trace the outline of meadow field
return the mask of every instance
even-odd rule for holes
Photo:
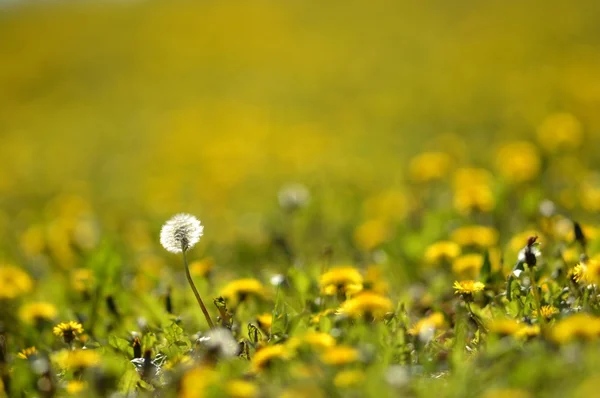
[[[0,397],[364,397],[474,397],[478,398],[595,397],[600,387],[600,6],[596,0],[454,1],[411,2],[403,0],[305,2],[266,0],[7,1],[0,1]]]

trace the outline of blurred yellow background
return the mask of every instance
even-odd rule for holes
[[[29,209],[61,194],[77,194],[94,203],[98,211],[162,218],[176,211],[192,211],[224,236],[246,215],[277,204],[276,193],[285,182],[304,182],[330,209],[328,217],[354,219],[355,204],[345,205],[349,198],[402,186],[409,158],[424,150],[447,150],[463,164],[489,164],[490,140],[531,139],[548,114],[558,111],[574,112],[586,127],[587,152],[597,144],[600,121],[597,111],[600,100],[600,4],[595,0],[433,2],[382,1],[289,2],[285,1],[161,1],[11,3],[0,9],[0,191],[4,205],[4,226],[20,216],[25,224],[36,218]]]

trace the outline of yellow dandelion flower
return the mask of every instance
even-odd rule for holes
[[[221,289],[220,295],[229,301],[233,305],[243,301],[249,297],[253,297],[264,298],[266,295],[266,290],[262,283],[258,280],[253,278],[242,279],[234,280]]]
[[[76,395],[84,391],[87,387],[87,382],[78,380],[72,380],[67,383],[66,388],[65,387],[66,391],[69,395]]]
[[[26,323],[33,324],[42,321],[50,321],[54,319],[57,315],[57,311],[56,307],[52,304],[47,302],[35,302],[27,304],[20,307],[19,312],[19,316],[22,321]]]
[[[367,316],[379,319],[383,317],[386,313],[392,311],[393,307],[392,301],[388,298],[382,295],[373,292],[365,291],[360,293],[354,297],[345,301],[340,307],[339,312],[341,314],[356,318]]]
[[[293,337],[287,341],[287,346],[292,350],[297,350],[301,345],[306,345],[317,350],[321,350],[329,348],[335,346],[336,342],[334,338],[330,334],[322,332],[310,331],[299,337]]]
[[[452,233],[451,238],[452,240],[462,246],[475,246],[483,248],[487,248],[495,246],[497,244],[499,236],[497,230],[491,227],[476,225],[469,226],[465,226],[458,228]]]
[[[494,194],[491,188],[486,185],[466,185],[454,190],[453,203],[456,210],[461,214],[468,215],[474,210],[482,212],[489,212],[493,210],[496,203]]]
[[[63,337],[66,343],[70,343],[78,335],[82,334],[84,330],[82,325],[80,323],[73,321],[65,322],[60,323],[53,328],[53,332],[56,336]]]
[[[419,320],[413,327],[408,330],[408,333],[414,336],[416,336],[426,331],[431,330],[437,330],[445,326],[445,322],[444,315],[440,312],[435,312],[430,315],[426,317]]]
[[[198,366],[186,372],[181,379],[179,395],[182,398],[199,398],[207,396],[206,391],[207,388],[218,381],[218,372],[211,368],[204,366]]]
[[[290,352],[286,346],[280,344],[276,345],[268,346],[258,349],[252,358],[251,363],[251,368],[253,372],[258,372],[264,369],[270,365],[274,360],[286,360],[291,357]]]
[[[563,344],[576,339],[590,340],[600,336],[600,318],[586,314],[580,313],[558,321],[551,329],[551,336],[554,341],[560,344]]]
[[[491,186],[493,182],[493,176],[490,171],[480,168],[464,167],[456,170],[453,175],[453,188],[457,190],[465,186]]]
[[[538,127],[537,134],[540,145],[549,152],[555,152],[561,149],[574,149],[581,145],[583,138],[583,131],[580,121],[571,114],[562,112],[549,115]]]
[[[526,141],[515,141],[501,145],[496,152],[496,167],[499,172],[507,181],[511,182],[520,183],[530,181],[538,175],[541,167],[541,161],[539,152],[536,146]]]
[[[341,345],[337,346],[331,347],[325,351],[321,354],[321,358],[322,362],[329,365],[338,366],[344,365],[356,362],[360,359],[360,354],[358,350],[350,346]]]
[[[89,290],[92,286],[94,279],[94,275],[92,270],[81,268],[71,270],[71,285],[75,291],[82,292]]]
[[[483,283],[471,280],[466,280],[464,281],[455,281],[453,287],[455,291],[455,294],[460,294],[471,295],[475,293],[483,291],[485,289],[485,285]]]
[[[356,245],[363,250],[368,251],[375,249],[389,238],[389,228],[387,222],[381,219],[371,219],[361,224],[354,230],[353,239]]]
[[[514,335],[522,328],[522,324],[521,324],[516,320],[508,318],[500,318],[491,320],[488,326],[490,333],[493,333],[504,336],[510,336]]]
[[[334,379],[334,385],[339,388],[346,388],[356,386],[363,385],[366,379],[365,373],[361,370],[356,369],[354,370],[344,370],[337,373]]]
[[[273,319],[273,317],[271,313],[265,313],[257,316],[257,322],[260,329],[266,333],[270,333],[271,328]]]
[[[473,253],[460,256],[455,259],[452,264],[452,270],[454,274],[460,277],[469,278],[474,278],[478,276],[480,272],[482,266],[484,262],[484,257],[480,254]]]
[[[360,272],[355,268],[347,266],[342,266],[338,267],[335,267],[321,275],[319,282],[321,293],[326,295],[347,294],[352,294],[360,291],[363,287],[363,278]]]
[[[582,224],[581,227],[583,232],[585,236],[588,241],[594,241],[600,238],[600,228],[592,225],[586,224]],[[575,240],[574,230],[571,223],[568,223],[569,228],[564,236],[564,238],[567,242],[571,242]]]
[[[535,337],[539,335],[541,331],[540,326],[538,325],[523,325],[513,334],[517,338],[521,338],[525,339]]]
[[[461,254],[461,247],[457,243],[450,241],[439,241],[428,246],[425,252],[424,257],[426,264],[434,264],[439,263],[445,261],[452,261]]]
[[[367,267],[365,279],[364,284],[364,289],[372,291],[381,294],[387,294],[389,290],[389,283],[385,278],[383,270],[381,266],[376,264],[372,264]]]
[[[544,318],[548,319],[559,313],[559,311],[556,307],[549,305],[543,305],[540,310],[541,314]],[[538,310],[534,311],[534,316],[539,317]]]
[[[409,169],[409,174],[412,180],[418,182],[428,182],[442,179],[447,175],[452,165],[452,157],[448,154],[444,152],[425,152],[414,157],[410,160]]]
[[[588,259],[587,261],[579,263],[577,266],[575,266],[572,272],[573,276],[573,279],[579,283],[592,284],[600,284],[600,261],[593,259]]]
[[[31,291],[33,286],[33,282],[28,274],[20,268],[15,266],[2,264],[4,265],[0,265],[0,299],[13,299]]]
[[[250,398],[255,397],[259,395],[259,389],[257,385],[249,381],[239,379],[235,379],[227,382],[225,389],[228,396],[234,398]]]
[[[95,367],[101,363],[101,356],[96,350],[86,349],[77,349],[75,350],[62,350],[54,353],[51,358],[59,368],[73,370]]]
[[[18,357],[22,359],[26,359],[33,355],[37,354],[37,350],[36,348],[32,346],[33,347],[26,348],[20,351],[17,355]]]
[[[190,263],[189,268],[190,268],[190,272],[193,276],[204,277],[208,275],[214,268],[216,264],[215,260],[211,256],[206,258]]]

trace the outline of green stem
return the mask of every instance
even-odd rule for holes
[[[191,276],[188,263],[186,254],[186,250],[182,250],[186,274],[187,279],[192,289],[200,307],[203,313],[210,328],[214,328],[214,325],[208,312],[201,298],[199,293],[196,288]]]
[[[530,283],[533,293],[537,308],[537,312],[538,318],[542,327],[545,326],[546,320],[542,313],[541,309],[542,305],[541,304],[541,300],[537,286],[536,280],[535,279],[535,275],[534,268],[528,266],[530,277]]]

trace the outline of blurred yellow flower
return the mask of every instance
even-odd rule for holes
[[[226,286],[221,289],[220,294],[223,298],[227,299],[230,304],[234,305],[245,300],[247,297],[255,297],[262,298],[266,297],[266,290],[262,283],[258,280],[253,278],[246,278],[244,279],[240,279],[229,282]]]
[[[540,310],[541,316],[547,319],[551,318],[555,315],[559,313],[559,311],[556,307],[549,305],[543,305]],[[534,316],[539,317],[538,310],[534,311]]]
[[[448,153],[442,152],[425,152],[414,157],[410,160],[409,169],[409,174],[412,180],[418,182],[428,182],[442,179],[447,175],[452,164],[452,158]]]
[[[466,280],[464,281],[455,281],[453,285],[453,289],[455,290],[455,294],[460,294],[471,295],[478,292],[485,290],[485,286],[483,283],[471,280]]]
[[[314,315],[310,318],[310,323],[313,324],[319,324],[321,320],[322,317],[327,317],[327,316],[335,313],[335,310],[333,309],[327,309],[325,310],[320,312]]]
[[[452,272],[456,275],[463,278],[476,278],[479,274],[484,261],[484,257],[481,254],[471,253],[461,256],[457,257],[452,264]]]
[[[101,356],[96,350],[88,349],[78,349],[74,350],[63,350],[56,352],[51,355],[51,358],[59,368],[73,370],[95,367],[101,363]]]
[[[366,376],[364,371],[356,369],[351,370],[344,370],[337,373],[334,379],[334,385],[339,388],[346,388],[350,387],[363,385],[366,379]]]
[[[456,191],[464,187],[469,186],[491,186],[493,182],[493,177],[491,173],[487,169],[477,168],[465,167],[456,170],[453,175],[453,186]]]
[[[389,228],[387,223],[380,219],[371,219],[358,226],[354,231],[353,238],[356,245],[360,248],[367,251],[374,249],[386,241],[389,236]]]
[[[19,316],[22,321],[26,323],[32,324],[36,323],[40,321],[50,321],[54,319],[57,315],[57,311],[56,307],[52,304],[47,302],[33,302],[24,305],[20,307],[19,312]]]
[[[31,356],[37,354],[37,348],[32,346],[24,349],[19,352],[17,356],[22,359],[27,359]]]
[[[13,299],[31,291],[33,286],[33,282],[28,274],[20,268],[15,266],[3,264],[4,265],[0,265],[0,299]]]
[[[206,277],[212,270],[216,265],[215,261],[212,257],[208,257],[201,260],[195,261],[189,264],[190,272],[193,276]]]
[[[432,329],[437,330],[445,326],[445,321],[443,313],[439,312],[434,312],[428,316],[419,320],[414,326],[408,329],[408,333],[414,336],[417,336],[421,333]]]
[[[374,264],[370,264],[366,270],[366,274],[364,282],[364,289],[372,291],[381,294],[387,294],[389,290],[389,284],[384,275],[384,271],[380,265]]]
[[[322,332],[310,331],[299,337],[293,337],[288,340],[287,345],[291,350],[297,350],[300,346],[305,345],[317,350],[322,350],[331,347],[335,346],[336,342],[334,338],[330,334]]]
[[[523,325],[515,332],[514,336],[517,338],[525,339],[535,337],[539,335],[540,335],[541,330],[539,325]]]
[[[381,319],[388,312],[392,311],[393,307],[392,301],[388,298],[382,295],[368,291],[363,291],[352,298],[343,302],[339,310],[339,313],[345,315],[355,318],[364,317],[371,317],[375,319]]]
[[[478,211],[486,213],[492,211],[496,205],[494,194],[489,186],[483,185],[466,185],[459,188],[455,188],[454,192],[453,203],[455,208],[460,214],[467,215],[474,211]]]
[[[541,146],[550,152],[555,152],[561,149],[574,149],[579,147],[583,140],[583,130],[580,121],[569,113],[561,112],[548,115],[538,128],[537,133],[538,140]]]
[[[583,313],[579,313],[560,320],[551,328],[551,338],[556,342],[560,344],[564,344],[576,339],[588,340],[596,338],[600,335],[600,318]]]
[[[266,333],[269,334],[270,332],[273,318],[272,313],[265,313],[263,314],[257,315],[257,322],[260,329]]]
[[[286,360],[290,358],[291,354],[289,350],[286,346],[279,344],[275,345],[259,348],[254,355],[251,360],[251,370],[254,372],[258,372],[264,369],[270,365],[274,360]]]
[[[462,246],[475,246],[485,248],[493,247],[497,244],[499,236],[498,237],[498,232],[495,228],[481,225],[472,225],[460,227],[454,230],[451,236],[452,240]]]
[[[360,357],[359,351],[353,347],[342,345],[338,345],[340,346],[335,346],[328,349],[321,354],[321,359],[325,364],[337,366],[349,364],[358,361]]]
[[[461,251],[460,245],[455,242],[449,241],[438,241],[428,246],[425,252],[424,257],[426,264],[432,264],[439,263],[445,261],[450,262],[460,255]]]
[[[235,379],[227,382],[225,386],[225,389],[228,396],[234,398],[251,398],[255,397],[259,395],[259,389],[256,384],[246,380]]]
[[[79,292],[83,292],[91,289],[94,281],[94,275],[92,270],[83,268],[72,269],[71,274],[71,284],[74,290]]]
[[[82,392],[86,389],[87,389],[87,382],[78,380],[72,380],[68,382],[67,383],[66,388],[66,392],[70,395],[76,395]]]
[[[490,321],[488,326],[490,333],[498,334],[504,336],[510,336],[514,335],[521,329],[522,325],[517,320],[508,318],[497,318]]]
[[[363,287],[363,278],[360,272],[355,268],[348,266],[339,266],[331,269],[320,276],[319,284],[321,289],[321,293],[326,295],[347,294],[353,294],[359,292]]]
[[[202,398],[208,396],[206,393],[206,389],[212,384],[217,382],[218,378],[218,372],[211,368],[206,366],[198,366],[186,372],[181,379],[180,386],[179,397],[184,398]]]
[[[541,166],[541,161],[538,149],[531,143],[524,141],[515,141],[504,144],[497,149],[496,156],[496,167],[499,172],[507,181],[511,182],[520,183],[530,181],[539,174]]]
[[[575,266],[573,270],[573,279],[579,283],[593,284],[600,285],[600,261],[595,259],[589,259],[584,262],[582,262]]]
[[[523,232],[515,234],[511,239],[508,246],[512,252],[517,253],[525,247],[529,238],[537,236],[538,238],[537,242],[544,242],[544,238],[542,234],[541,234],[535,230],[528,230]]]

